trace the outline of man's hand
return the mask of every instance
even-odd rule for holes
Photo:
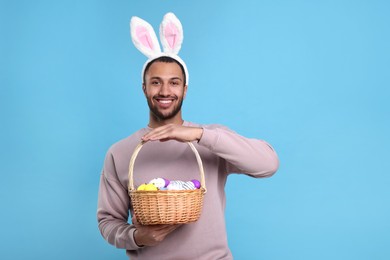
[[[135,232],[134,233],[134,239],[137,245],[142,246],[154,246],[158,244],[165,239],[165,237],[176,229],[182,225],[141,225],[137,220],[135,216],[133,216],[132,221],[132,222],[136,228]]]
[[[198,127],[191,127],[173,124],[169,124],[154,129],[142,137],[142,141],[153,141],[158,140],[162,141],[173,140],[184,142],[199,141],[203,133],[203,129]]]

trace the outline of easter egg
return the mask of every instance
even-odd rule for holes
[[[148,191],[154,191],[159,189],[153,184],[146,184],[145,187],[145,189],[143,190]]]
[[[156,179],[152,179],[149,183],[149,184],[153,184],[159,189],[161,189],[167,187],[170,182],[169,180],[162,178],[154,178]]]
[[[196,189],[194,183],[191,181],[187,181],[189,182],[184,182],[182,185],[182,189],[185,190],[192,190]]]
[[[190,181],[194,184],[194,185],[196,189],[199,189],[201,186],[201,184],[198,180],[194,179]]]
[[[192,190],[197,189],[197,186],[198,184],[200,188],[200,183],[195,182],[191,181],[186,182],[177,180],[173,181],[171,181],[169,185],[167,187],[168,190]]]
[[[182,190],[182,184],[185,182],[181,181],[171,181],[167,187],[167,190]]]
[[[143,184],[142,184],[136,189],[139,190],[145,190],[145,188],[147,184],[145,183]]]

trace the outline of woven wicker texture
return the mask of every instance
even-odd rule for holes
[[[206,189],[203,165],[198,152],[192,143],[187,143],[195,154],[199,168],[201,188],[200,189],[192,190],[173,190],[151,191],[136,190],[134,187],[133,173],[135,160],[138,154],[145,142],[141,142],[135,149],[131,158],[129,166],[129,181],[128,190],[136,217],[139,222],[144,225],[167,224],[181,224],[193,222],[199,219],[203,205],[203,199]]]

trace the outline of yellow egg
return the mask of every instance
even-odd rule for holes
[[[141,184],[137,189],[138,190],[145,190],[147,185],[148,184],[143,183],[145,184]]]
[[[158,188],[153,184],[147,184],[146,183],[145,188],[144,190],[151,191],[158,190]]]

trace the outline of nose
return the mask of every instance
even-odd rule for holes
[[[164,96],[168,96],[169,94],[169,87],[167,83],[163,83],[163,85],[162,83],[159,91],[159,95]]]

